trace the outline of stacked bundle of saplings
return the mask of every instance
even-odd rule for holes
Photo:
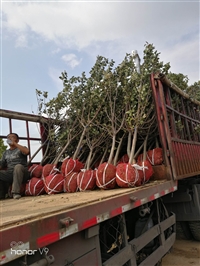
[[[81,77],[73,77],[68,79],[66,72],[62,73],[62,77],[64,88],[57,98],[50,101],[46,107],[46,113],[52,113],[52,110],[58,110],[65,106],[65,117],[67,121],[66,128],[62,129],[62,134],[63,142],[62,146],[57,148],[59,153],[56,159],[50,163],[42,166],[42,173],[40,177],[36,177],[33,170],[33,177],[27,185],[33,189],[26,189],[30,195],[36,195],[35,183],[39,182],[41,186],[43,181],[43,190],[38,188],[39,194],[43,193],[52,194],[63,192],[73,192],[97,189],[112,189],[120,187],[126,188],[140,186],[148,182],[153,174],[153,170],[152,165],[161,164],[163,160],[162,153],[162,149],[156,146],[156,141],[158,134],[157,126],[149,79],[150,73],[160,71],[166,74],[169,68],[168,64],[164,65],[159,60],[159,54],[151,44],[145,44],[143,62],[139,74],[136,70],[133,55],[127,54],[121,64],[114,68],[114,61],[98,56],[94,67],[91,69],[89,78],[83,73]],[[58,161],[62,159],[62,165],[58,169]],[[76,126],[73,124],[76,120]]]

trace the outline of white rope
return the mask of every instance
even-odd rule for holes
[[[105,188],[105,186],[106,186],[112,182],[117,178],[115,177],[106,183],[105,182],[105,173],[108,166],[108,163],[107,163],[104,169],[103,176],[103,182],[102,186],[99,180],[98,173],[98,171],[96,171],[96,178],[98,182],[98,187],[101,188]]]
[[[74,174],[73,172],[69,180],[68,179],[68,184],[66,181],[66,177],[71,174],[67,174],[64,180],[64,192],[68,192],[66,191],[70,192],[71,191],[70,188],[70,183],[71,183],[74,176],[74,175],[78,174],[74,172]],[[78,191],[78,187],[76,187],[76,193]],[[65,185],[66,186],[68,190],[65,189]]]
[[[76,160],[72,159],[71,159],[74,163],[74,167],[71,169],[72,170],[67,173],[68,174],[72,173],[76,166]],[[69,159],[66,164],[65,169],[65,175],[68,167],[68,165],[70,161],[70,159]]]
[[[37,167],[39,165],[37,165],[34,167],[33,168],[30,173],[31,178],[33,173],[33,172]]]
[[[80,191],[84,191],[87,190],[88,187],[91,181],[93,176],[93,172],[91,171],[90,177],[88,182],[87,183],[86,187],[83,189],[82,188],[83,179],[84,179],[86,171],[82,171],[83,175],[82,173],[81,181],[79,180],[79,176],[80,172],[78,175],[78,184],[80,181],[79,189]],[[84,170],[86,170],[85,168]]]
[[[125,180],[120,177],[117,173],[116,171],[116,177],[121,181],[126,184],[129,184],[127,185],[132,187],[132,182],[129,182],[128,179],[128,163],[126,166],[125,176]]]
[[[40,190],[36,195],[36,188],[38,184],[38,183],[42,181],[40,178],[33,187],[33,194],[31,191],[31,184],[33,183],[30,181],[34,179],[31,179],[28,183],[28,190],[26,190],[25,194],[28,193],[33,196],[37,196],[41,194],[40,193],[44,190],[44,185]]]
[[[148,167],[143,165],[144,166],[141,166],[137,164],[134,164],[132,165],[135,169],[143,171],[143,168],[148,169]]]
[[[49,183],[48,185],[47,183],[47,189],[49,190],[48,193],[49,194],[52,192],[58,193],[59,192],[61,191],[56,191],[56,189],[60,184],[64,182],[64,180],[63,178],[60,182],[59,181],[53,189],[50,188],[50,185],[57,175],[56,173],[55,176],[54,174],[52,178]]]
[[[151,160],[149,156],[147,152],[147,157],[151,164],[154,165],[155,163],[155,155],[154,157],[155,151],[154,153],[155,149],[153,149],[152,152],[152,157]]]

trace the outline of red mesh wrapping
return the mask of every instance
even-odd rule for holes
[[[42,177],[44,178],[52,174],[54,174],[58,172],[58,168],[57,170],[56,165],[52,164],[45,164],[47,165],[43,166]]]
[[[99,166],[96,173],[96,184],[99,188],[106,189],[112,189],[116,187],[116,167],[113,165],[106,162],[100,165]]]
[[[162,148],[155,148],[155,149],[147,151],[146,159],[151,163],[151,165],[155,166],[156,165],[161,165],[163,162],[163,152]],[[143,161],[143,154],[140,154],[137,159],[137,162],[140,163]]]
[[[42,165],[34,164],[29,168],[30,176],[30,177],[34,177],[41,178],[42,176],[43,167]]]
[[[118,164],[121,163],[128,163],[129,161],[129,156],[126,154],[122,156],[118,162]]]
[[[44,183],[42,179],[37,177],[32,177],[32,179],[30,179],[26,185],[25,195],[30,196],[37,196],[45,193]]]
[[[149,150],[147,153],[147,158],[153,166],[154,165],[161,165],[163,161],[163,152],[162,148],[156,148],[152,150]]]
[[[137,164],[139,165],[143,168],[142,172],[143,172],[142,184],[143,184],[149,181],[149,180],[153,175],[153,168],[151,164],[148,160],[146,160]]]
[[[65,176],[70,173],[73,172],[78,172],[82,169],[84,168],[84,164],[77,159],[75,160],[71,158],[69,158],[65,159],[62,163],[61,167],[61,171],[63,174]]]
[[[93,170],[89,169],[91,170],[86,170],[82,172],[82,171],[78,173],[77,180],[78,187],[80,191],[91,190],[95,189],[96,185],[96,170]]]
[[[64,182],[64,192],[70,192],[68,193],[76,192],[78,191],[77,178],[78,173],[76,172],[73,172],[69,173],[66,177],[65,175]]]
[[[125,188],[139,186],[141,185],[141,181],[143,176],[142,173],[142,171],[136,169],[135,167],[128,163],[121,163],[117,165],[116,172],[116,181],[119,187],[123,187]]]
[[[46,177],[45,176],[44,182],[45,186],[45,190],[47,194],[56,194],[64,191],[63,190],[64,176],[62,174],[58,173],[59,174],[52,174]]]

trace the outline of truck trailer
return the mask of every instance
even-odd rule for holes
[[[171,251],[176,238],[176,221],[187,226],[187,229],[195,239],[199,241],[200,231],[200,134],[197,130],[200,126],[200,103],[196,100],[191,98],[162,74],[151,74],[150,81],[156,114],[160,141],[164,160],[162,165],[153,166],[154,173],[152,178],[146,183],[139,187],[123,188],[117,188],[108,190],[100,189],[89,191],[70,193],[61,193],[52,195],[24,196],[20,200],[8,199],[0,201],[1,207],[0,234],[0,265],[14,266],[19,265],[29,266],[44,265],[66,266],[98,265],[110,266],[135,265],[139,266],[150,265],[162,265],[162,258]],[[12,120],[19,120],[25,121],[27,136],[23,138],[27,140],[29,148],[31,140],[39,140],[30,136],[29,123],[35,122],[40,125],[41,132],[44,131],[45,118],[37,115],[21,113],[8,110],[0,110],[0,116],[9,121],[8,132],[12,132]],[[181,132],[177,126],[177,120],[182,125]],[[7,138],[3,134],[0,138]]]

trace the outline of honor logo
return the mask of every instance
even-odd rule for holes
[[[37,251],[42,255],[44,254],[47,255],[49,251],[50,250],[46,247],[42,248],[40,248],[37,250],[35,250],[27,249],[26,243],[25,245],[22,241],[16,242],[17,241],[12,241],[10,244],[11,250],[11,254],[14,255],[22,256],[23,255],[32,255],[36,254]]]

